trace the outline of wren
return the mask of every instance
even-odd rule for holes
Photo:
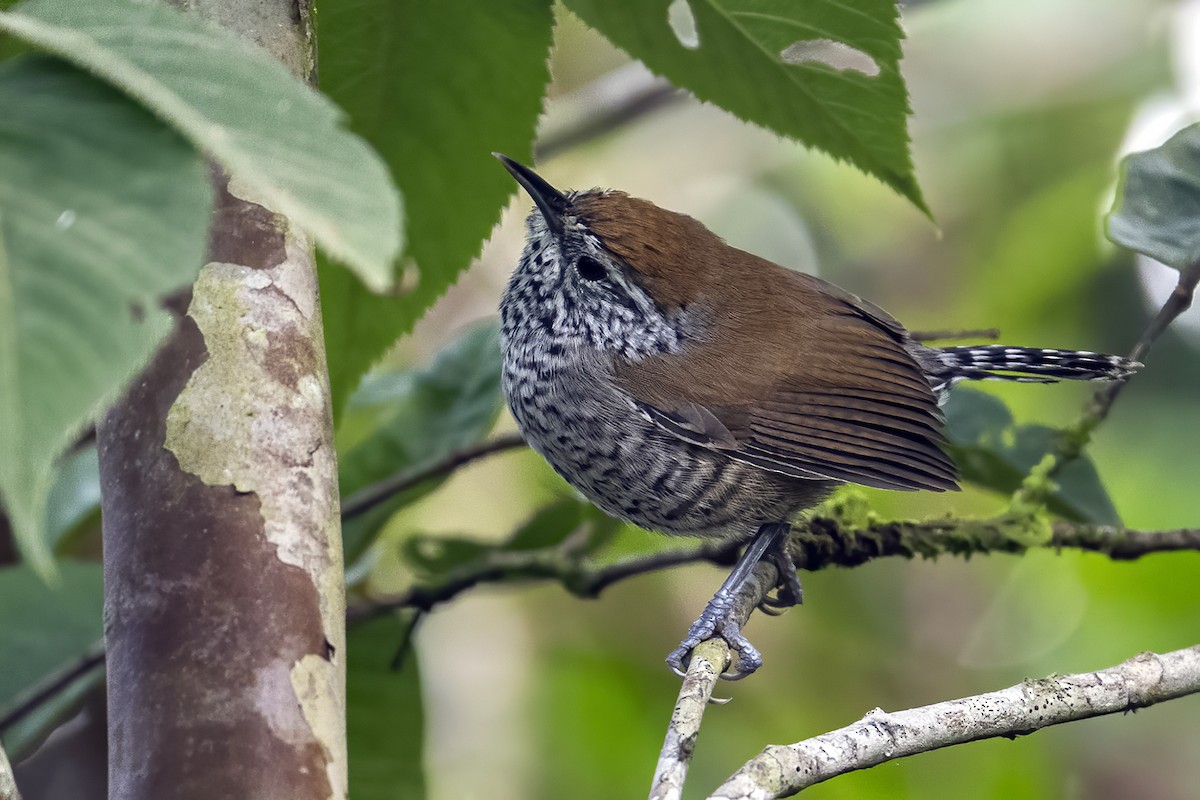
[[[529,445],[596,506],[614,517],[667,534],[752,541],[725,583],[667,661],[680,675],[692,647],[714,634],[724,637],[738,657],[726,678],[742,678],[761,666],[761,658],[730,614],[734,598],[758,560],[772,558],[782,578],[773,605],[785,607],[801,601],[800,584],[786,548],[790,521],[844,483],[904,491],[957,489],[957,470],[943,449],[941,404],[952,384],[967,378],[1039,382],[1124,379],[1140,365],[1119,357],[1088,352],[997,346],[930,348],[912,339],[904,327],[884,310],[818,278],[791,270],[730,246],[696,220],[618,191],[560,192],[527,167],[495,154],[536,204],[527,221],[527,243],[500,304],[503,388],[510,410]]]

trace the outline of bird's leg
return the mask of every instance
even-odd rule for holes
[[[748,580],[753,569],[765,557],[769,557],[778,565],[781,585],[778,600],[793,596],[799,599],[799,582],[786,550],[787,536],[791,526],[786,523],[769,523],[760,527],[755,537],[743,553],[724,582],[711,599],[700,616],[690,627],[687,635],[676,649],[669,654],[666,660],[676,674],[682,677],[685,673],[686,661],[692,649],[701,642],[716,634],[721,636],[738,655],[731,672],[721,676],[729,680],[738,680],[751,674],[762,665],[762,657],[741,632],[741,624],[735,619],[734,602]],[[780,560],[781,555],[787,566],[786,570]]]
[[[775,540],[764,556],[771,559],[775,564],[779,577],[775,595],[766,597],[759,605],[759,610],[773,616],[780,615],[789,608],[803,603],[803,590],[795,564],[788,551],[788,534],[791,526],[784,524],[785,530]]]

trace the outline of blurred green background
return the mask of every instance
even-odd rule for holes
[[[1156,145],[1200,112],[1200,17],[1191,4],[1127,0],[949,0],[907,6],[905,71],[912,97],[914,160],[938,227],[878,182],[692,100],[677,101],[537,164],[540,172],[559,188],[614,187],[696,216],[736,246],[820,275],[887,308],[913,329],[1000,327],[1004,343],[1127,352],[1174,279],[1105,243],[1101,229],[1120,153]],[[795,741],[851,723],[873,707],[895,710],[1005,687],[1026,678],[1106,667],[1144,650],[1172,650],[1200,641],[1195,553],[1118,564],[1089,554],[1037,552],[1021,558],[1004,556],[926,563],[893,561],[805,576],[806,604],[779,619],[753,618],[747,632],[767,661],[751,680],[720,688],[734,702],[709,710],[692,767],[688,797],[700,797],[767,744]],[[425,700],[427,781],[431,798],[601,798],[645,796],[679,683],[661,662],[723,577],[717,568],[700,566],[624,581],[593,602],[573,600],[557,587],[480,588],[431,614],[416,639]],[[813,798],[1200,798],[1200,700],[1189,698],[1129,715],[1076,723],[1019,739],[977,743],[885,765],[809,789]],[[1162,339],[1090,449],[1125,524],[1146,530],[1197,525],[1200,476],[1200,317],[1193,312]],[[520,451],[475,464],[392,521],[369,578],[372,589],[390,591],[408,582],[394,553],[415,532],[500,536],[568,488],[536,455]],[[477,319],[491,317],[522,244],[526,197],[515,201],[476,265],[397,348],[393,363],[422,363]],[[627,64],[625,57],[561,9],[544,130],[547,136],[577,111],[591,82]],[[987,385],[1009,404],[1018,421],[1062,425],[1075,419],[1090,389],[1064,386]],[[872,507],[887,518],[994,513],[1004,499],[969,489],[958,495],[870,493]],[[656,535],[630,532],[649,546]],[[506,413],[497,429],[514,428]]]

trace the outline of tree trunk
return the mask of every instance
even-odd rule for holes
[[[105,599],[109,724],[109,796],[114,800],[316,799],[346,797],[344,599],[336,469],[313,246],[287,219],[257,204],[249,191],[216,174],[217,196],[207,260],[174,333],[97,428],[103,491]],[[180,0],[176,3],[263,45],[297,74],[311,79],[314,46],[307,3],[290,0]]]

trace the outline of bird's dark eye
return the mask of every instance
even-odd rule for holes
[[[588,255],[584,255],[577,260],[576,268],[581,278],[588,281],[596,281],[606,277],[606,271],[603,265],[596,259]]]

